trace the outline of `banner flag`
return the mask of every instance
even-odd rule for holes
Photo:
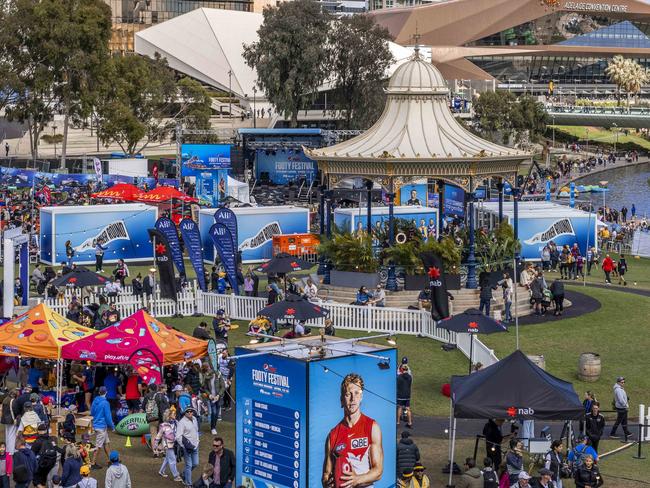
[[[431,314],[433,319],[437,321],[444,319],[450,316],[448,302],[448,295],[444,271],[444,264],[442,258],[437,254],[430,252],[425,252],[420,254],[422,260],[429,278],[429,284],[431,296]]]
[[[161,293],[161,297],[170,299],[177,300],[177,291],[172,258],[169,244],[165,235],[157,229],[148,229],[148,233],[154,245],[154,255],[155,261],[158,267]]]
[[[551,181],[549,180],[546,181],[545,194],[545,201],[551,201]]]
[[[160,217],[155,224],[155,228],[165,235],[170,248],[172,259],[182,277],[186,276],[183,257],[183,254],[180,241],[176,227],[173,221],[167,217]]]
[[[223,266],[227,274],[228,281],[230,282],[232,290],[238,295],[239,294],[237,276],[236,254],[236,249],[233,245],[233,239],[229,229],[225,224],[219,223],[215,223],[210,228],[209,233],[218,252]]]
[[[181,231],[181,235],[185,246],[188,252],[189,258],[196,273],[199,286],[202,291],[207,291],[203,259],[202,246],[201,238],[199,229],[195,221],[187,217],[182,219],[179,225]]]
[[[100,159],[94,156],[93,160],[95,172],[99,182],[101,182],[103,173],[102,164]]]
[[[239,249],[238,242],[239,244],[238,235],[238,227],[236,214],[230,209],[225,207],[221,207],[215,212],[214,217],[215,223],[220,223],[225,225],[229,230],[233,240],[233,247],[236,253]]]

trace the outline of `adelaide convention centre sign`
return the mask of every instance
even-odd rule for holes
[[[623,13],[628,12],[628,5],[620,4],[601,3],[585,2],[567,2],[563,5],[565,10],[577,11],[600,12],[612,12]]]

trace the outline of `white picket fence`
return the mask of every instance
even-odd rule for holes
[[[188,283],[187,287],[177,294],[177,301],[161,298],[159,286],[150,298],[145,296],[139,297],[135,296],[130,285],[123,287],[117,296],[107,297],[108,303],[114,303],[121,316],[126,317],[145,307],[146,307],[150,314],[156,317],[169,317],[179,314],[184,315],[193,315],[197,310],[197,283],[193,281]],[[54,311],[65,316],[68,310],[68,305],[74,295],[78,300],[81,298],[78,289],[66,288],[62,296],[56,298],[38,299],[38,303],[45,303]],[[101,287],[84,288],[83,299],[84,304],[99,302],[99,295],[107,295]]]
[[[438,327],[428,311],[385,307],[368,307],[321,301],[321,305],[329,310],[328,318],[332,320],[335,328],[369,333],[376,332],[422,336],[442,342],[455,344],[460,351],[468,357],[470,353],[470,338],[468,334],[451,333]],[[242,320],[253,320],[260,310],[266,306],[266,298],[206,293],[197,290],[197,311],[202,314],[212,316],[222,309],[231,319]],[[473,349],[473,362],[488,366],[498,361],[493,351],[475,337]],[[311,321],[310,325],[318,327],[323,326],[325,320],[321,319],[316,321]]]

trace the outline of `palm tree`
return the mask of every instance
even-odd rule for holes
[[[627,93],[628,97],[627,103],[629,108],[630,100],[630,95],[637,95],[641,90],[642,86],[648,83],[649,79],[649,75],[647,70],[636,62],[631,61],[628,66],[628,71],[624,88]]]
[[[617,105],[620,105],[620,94],[626,83],[628,74],[629,60],[620,55],[615,55],[608,64],[605,70],[605,72],[608,76],[611,82],[617,85]]]

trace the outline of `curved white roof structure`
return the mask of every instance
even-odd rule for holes
[[[228,91],[230,80],[233,93],[241,99],[246,95],[252,98],[256,72],[247,66],[242,56],[244,44],[250,44],[258,40],[257,32],[263,21],[263,14],[219,9],[199,8],[188,13],[136,33],[135,42],[135,50],[137,54],[152,57],[157,53],[166,59],[171,68],[218,89]],[[395,60],[387,75],[389,75],[406,59],[411,55],[412,51],[394,43],[388,43]],[[259,91],[256,97],[261,98]]]
[[[307,154],[318,161],[325,160],[366,161],[380,159],[415,162],[429,161],[506,160],[521,160],[527,157],[527,153],[487,141],[465,129],[453,116],[448,106],[448,90],[442,74],[416,50],[412,57],[397,68],[391,78],[387,90],[388,98],[383,112],[379,120],[363,134],[333,146],[307,150]]]

